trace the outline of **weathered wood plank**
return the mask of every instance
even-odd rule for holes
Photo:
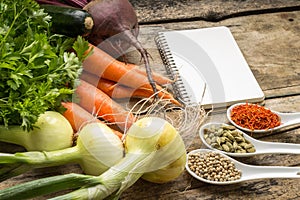
[[[225,187],[206,184],[193,179],[190,175],[185,172],[178,178],[174,181],[164,184],[155,184],[140,180],[133,186],[123,194],[121,199],[172,199],[176,197],[176,199],[213,199],[217,198],[224,199],[230,197],[239,199],[239,196],[250,198],[254,195],[256,198],[263,199],[280,198],[282,194],[292,198],[299,195],[299,187],[293,187],[289,184],[297,185],[300,184],[300,179],[276,179],[256,180],[247,182],[240,184]],[[55,167],[43,169],[37,169],[6,181],[0,184],[0,189],[31,180],[48,176],[74,172],[80,173],[81,171],[77,165],[68,165],[66,166]],[[300,166],[300,155],[276,155],[269,154],[267,155],[262,155],[249,158],[238,159],[248,164],[261,165],[267,165]],[[283,112],[300,112],[300,95],[291,97],[268,99],[265,105],[270,108]],[[261,136],[260,139],[265,141],[284,142],[300,143],[300,128],[295,129],[270,135],[266,137]],[[192,140],[195,142],[188,147],[189,150],[195,149],[203,147],[202,143],[196,133],[191,133],[196,137]],[[223,112],[206,120],[205,123],[212,121],[228,122]],[[215,194],[215,190],[221,191],[217,194]],[[45,197],[37,198],[38,199],[46,199]],[[46,197],[50,197],[54,195],[49,195]]]
[[[228,1],[220,0],[164,0],[166,1],[152,0],[130,0],[134,7],[137,13],[138,17],[140,23],[154,23],[170,21],[176,21],[202,19],[208,21],[218,21],[227,18],[234,17],[242,15],[246,15],[262,13],[278,12],[279,11],[299,10],[300,2],[297,0],[274,0],[270,1],[264,0],[256,1],[258,0],[226,0]]]
[[[300,11],[295,12],[288,12],[249,16],[233,18],[214,23],[200,20],[191,22],[173,23],[157,25],[145,25],[141,26],[141,39],[143,43],[153,57],[152,63],[157,71],[164,72],[160,57],[156,48],[153,38],[158,31],[165,30],[212,27],[213,26],[228,26],[231,30],[247,60],[254,74],[268,97],[265,103],[266,106],[282,112],[300,112],[300,97],[299,93],[300,83],[299,53],[300,42],[299,37],[300,25],[299,27]],[[239,184],[227,186],[218,186],[206,184],[198,181],[185,172],[177,180],[164,184],[155,184],[140,180],[123,194],[121,198],[124,200],[139,199],[211,199],[295,199],[300,198],[300,190],[299,192],[300,179],[270,179],[249,181]],[[73,172],[82,172],[77,165],[68,165],[59,167],[34,170],[25,174],[0,183],[0,189],[41,177]],[[273,155],[267,154],[239,160],[249,164],[266,165],[300,166],[300,155]],[[300,143],[300,128],[294,129],[272,134],[265,136],[263,135],[255,136],[264,141],[272,141]],[[201,148],[202,144],[195,130],[192,134],[193,143],[188,146],[188,150]],[[139,62],[140,57],[136,51],[127,53],[130,61]],[[207,119],[207,121],[216,120],[226,122],[225,112]],[[271,78],[277,80],[273,83]],[[37,198],[38,199],[44,199],[47,197]]]
[[[299,179],[283,179],[255,180],[244,183],[237,184],[228,186],[220,186],[203,184],[192,178],[187,184],[186,182],[186,187],[179,190],[172,189],[172,184],[168,185],[168,187],[164,188],[166,190],[161,190],[159,186],[157,188],[153,189],[152,185],[141,181],[138,182],[138,186],[133,186],[134,192],[135,190],[135,195],[128,195],[124,194],[121,198],[122,200],[126,200],[133,199],[131,200],[140,199],[160,200],[173,199],[187,200],[206,199],[265,199],[269,200],[274,199],[295,199],[299,198],[299,190],[298,186],[300,182]],[[139,188],[144,188],[140,195]],[[151,194],[151,196],[147,196],[146,194]]]
[[[178,23],[170,23],[158,25],[146,25],[141,27],[141,32],[140,39],[152,56],[152,64],[155,70],[164,72],[159,54],[155,45],[154,38],[158,31],[165,30],[191,29],[218,26],[225,26],[229,27],[233,34],[251,69],[263,90],[267,98],[272,97],[295,95],[300,94],[299,85],[300,87],[300,50],[300,23],[298,23],[300,16],[300,11],[295,12],[266,14],[240,17],[229,19],[219,22],[214,23],[202,21],[198,21]],[[140,56],[134,51],[129,56],[129,60],[139,64]]]
[[[176,180],[162,185],[154,184],[141,180],[136,184],[127,190],[122,196],[122,200],[137,199],[181,199],[235,199],[250,199],[254,198],[263,199],[289,199],[298,198],[300,195],[300,191],[298,186],[300,183],[300,179],[260,179],[233,185],[223,186],[212,185],[200,182],[188,175],[186,171]],[[249,158],[238,158],[236,159],[248,164],[274,166],[300,166],[300,155],[286,154],[266,154],[251,157]],[[265,105],[270,108],[283,112],[300,112],[300,96],[295,96],[291,97],[281,98],[267,100]],[[266,136],[260,135],[259,137],[255,136],[257,138],[264,141],[281,142],[293,143],[300,144],[300,127],[293,129],[275,133]],[[228,123],[224,113],[208,118],[205,122],[215,121]],[[187,151],[191,150],[204,147],[198,136],[191,145]]]
[[[211,185],[198,181],[185,172],[175,181],[164,184],[155,184],[140,180],[123,194],[121,198],[122,200],[131,199],[199,199],[228,199],[228,197],[235,199],[240,197],[244,199],[251,199],[254,194],[257,198],[264,199],[277,199],[283,195],[288,199],[294,197],[299,197],[299,188],[296,186],[300,184],[300,179],[260,179],[249,181],[239,184],[224,186]],[[291,160],[295,157],[284,157],[277,156],[278,158]],[[274,156],[269,158],[270,163],[274,163]],[[260,161],[257,165],[263,165]],[[257,158],[258,161],[261,158]]]
[[[249,16],[234,18],[215,23],[211,23],[202,21],[197,21],[181,23],[173,23],[149,26],[142,26],[141,30],[142,34],[141,38],[149,49],[154,61],[159,60],[159,56],[153,41],[153,37],[159,30],[166,30],[199,28],[217,26],[229,26],[252,70],[258,81],[265,92],[267,99],[264,106],[283,112],[300,112],[299,81],[299,46],[300,48],[299,39],[299,23],[296,23],[300,16],[300,12],[290,12]],[[299,198],[300,192],[298,187],[300,179],[277,179],[257,180],[235,185],[225,187],[209,185],[198,182],[185,173],[175,181],[161,185],[152,184],[144,181],[140,181],[122,195],[122,199],[225,199],[229,198],[234,199],[250,199],[254,198],[263,199],[288,199]],[[273,165],[296,166],[300,166],[300,155],[262,155],[240,160],[246,163],[258,165]],[[296,128],[291,130],[265,135],[260,135],[254,136],[265,141],[300,143],[300,129]],[[205,121],[216,120],[222,122],[228,122],[224,114],[219,114]],[[198,137],[194,139],[195,143],[190,146],[189,150],[203,147]],[[133,55],[130,59],[134,59]]]
[[[201,186],[187,191],[175,191],[168,194],[163,194],[161,195],[157,194],[158,199],[292,199],[300,197],[297,195],[298,189],[296,186],[300,182],[296,180],[285,180],[279,181],[275,179],[271,179],[267,181],[259,180],[249,182],[249,184],[238,184],[230,187],[226,186],[216,186],[212,185],[204,187]]]

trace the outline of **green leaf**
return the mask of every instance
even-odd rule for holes
[[[27,130],[32,129],[39,115],[48,110],[61,110],[61,101],[71,100],[80,74],[82,70],[82,61],[86,57],[85,53],[88,48],[88,42],[81,37],[76,39],[67,37],[62,35],[52,34],[49,32],[51,24],[51,17],[41,9],[37,3],[33,0],[1,0],[0,3],[0,98],[0,123],[5,125],[18,124]],[[71,48],[75,49],[75,53],[70,53]]]
[[[88,43],[89,45],[88,41],[84,40],[81,36],[78,36],[76,41],[73,46],[73,48],[76,52],[77,56],[81,62],[82,61],[87,57],[92,54],[92,51],[91,51],[88,53],[86,53],[89,48]]]

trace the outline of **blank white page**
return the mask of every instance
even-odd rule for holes
[[[204,107],[224,107],[235,103],[248,101],[249,102],[260,102],[264,100],[264,94],[247,63],[228,27],[218,27],[198,29],[173,31],[161,32],[167,44],[167,50],[171,52],[172,57],[167,58],[173,60],[179,73],[186,95],[191,102],[201,102]],[[203,96],[205,86],[206,90]]]

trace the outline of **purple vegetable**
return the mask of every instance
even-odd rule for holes
[[[88,40],[95,45],[99,47],[113,56],[118,57],[124,54],[127,49],[132,45],[140,52],[144,62],[147,73],[148,79],[154,91],[156,92],[155,84],[152,78],[152,72],[149,63],[149,55],[137,38],[139,30],[138,22],[136,14],[131,3],[127,0],[93,0],[84,7],[83,9],[90,13],[93,18],[94,22],[94,29],[90,35],[88,36]]]
[[[155,84],[152,77],[152,71],[150,67],[149,60],[149,55],[137,38],[139,31],[138,20],[134,8],[128,0],[93,0],[88,3],[86,3],[90,0],[65,0],[64,6],[65,5],[73,6],[77,7],[82,8],[88,12],[92,17],[94,21],[94,27],[90,35],[86,36],[89,42],[105,51],[115,58],[122,56],[130,46],[134,46],[140,53],[144,62],[147,74],[148,80],[152,87],[155,93],[157,90]],[[44,0],[37,0],[37,2],[42,3],[52,4],[62,6],[61,1],[57,0],[52,1]],[[87,4],[84,6],[82,5]]]

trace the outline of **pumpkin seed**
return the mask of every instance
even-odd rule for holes
[[[256,151],[254,147],[250,148],[248,148],[247,151],[248,153],[252,153]]]
[[[244,147],[246,148],[244,149],[249,149],[253,147],[253,145],[249,143],[247,143]]]
[[[213,143],[210,145],[214,148],[220,147],[220,144],[216,143]]]
[[[233,148],[236,150],[238,146],[238,144],[235,140],[233,143]]]
[[[210,138],[207,138],[206,141],[209,145],[212,143]]]
[[[241,133],[239,131],[235,130],[231,132],[231,135],[235,137],[237,136],[241,136]]]
[[[204,137],[207,143],[212,147],[222,151],[240,153],[255,152],[255,148],[252,143],[251,143],[245,139],[242,133],[237,130],[234,126],[228,125],[223,125],[219,127],[212,126],[209,128],[204,129]]]
[[[220,145],[221,144],[221,140],[220,137],[216,137],[216,142]]]
[[[220,139],[221,143],[225,143],[227,141],[225,140],[229,138],[224,137],[220,137]]]
[[[230,148],[225,144],[223,144],[222,147],[224,151],[229,152],[230,152]]]
[[[235,138],[231,135],[233,134],[227,133],[227,136],[232,142],[234,139]]]
[[[223,128],[225,130],[235,130],[236,128],[234,126],[230,125],[222,125],[221,128]]]
[[[204,139],[207,139],[208,138],[208,134],[204,134]]]
[[[228,142],[224,143],[229,147],[230,151],[232,151],[234,149],[232,144]]]
[[[245,139],[243,137],[239,136],[233,138],[238,142],[245,142]]]
[[[240,145],[239,146],[243,147],[244,149],[247,144],[246,142],[242,142],[238,144]]]

